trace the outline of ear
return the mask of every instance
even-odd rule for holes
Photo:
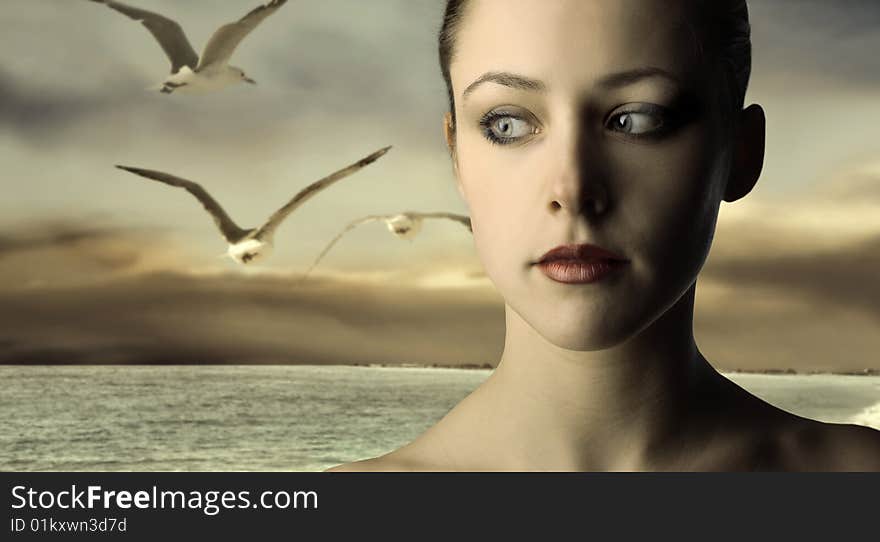
[[[766,131],[766,120],[764,111],[760,105],[753,104],[742,111],[732,159],[730,177],[724,193],[723,201],[733,202],[745,196],[753,189],[761,174],[764,162]]]
[[[449,153],[452,157],[455,152],[455,129],[453,123],[451,112],[445,112],[443,126],[445,139]]]
[[[465,196],[459,173],[456,146],[455,128],[451,112],[447,112],[444,116],[443,128],[444,130],[444,135],[449,153],[453,163],[453,168],[456,179],[457,188],[461,196],[465,201],[467,200]]]

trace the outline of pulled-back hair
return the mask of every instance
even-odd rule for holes
[[[688,0],[701,9],[698,24],[704,28],[694,28],[701,57],[711,66],[719,66],[723,85],[720,100],[721,108],[731,116],[743,107],[751,71],[751,31],[747,0]],[[450,65],[454,59],[456,38],[468,4],[467,0],[447,0],[442,25],[438,35],[439,57],[442,74],[446,85],[453,130],[456,126],[455,103],[450,73]]]
[[[451,80],[450,67],[455,51],[455,39],[464,14],[465,0],[447,0],[442,25],[438,35],[439,57],[442,75],[446,85],[449,107],[452,117],[452,128],[457,126],[456,119],[454,93]]]

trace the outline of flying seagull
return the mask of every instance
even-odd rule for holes
[[[352,221],[325,247],[302,277],[304,280],[337,242],[350,231],[364,224],[372,222],[384,222],[388,230],[398,238],[411,240],[419,233],[425,219],[446,219],[459,222],[472,232],[471,222],[469,217],[457,214],[444,212],[428,212],[424,213],[407,211],[402,213],[390,215],[371,215]]]
[[[164,93],[169,94],[177,90],[190,93],[203,93],[219,90],[234,83],[243,82],[256,84],[239,68],[227,64],[238,44],[265,19],[279,9],[288,0],[273,0],[252,10],[238,21],[221,26],[210,38],[200,58],[192,47],[180,25],[175,21],[158,14],[111,0],[90,0],[105,5],[143,24],[157,40],[171,62],[171,75],[157,87]]]
[[[119,165],[116,167],[144,177],[170,185],[183,188],[196,197],[212,217],[229,245],[227,255],[237,262],[247,264],[259,258],[265,257],[271,250],[275,231],[288,215],[309,199],[332,184],[356,172],[385,154],[392,147],[388,146],[374,153],[309,185],[294,196],[289,202],[272,214],[261,227],[249,229],[242,229],[229,217],[217,201],[200,185],[194,182],[165,173],[157,171]]]

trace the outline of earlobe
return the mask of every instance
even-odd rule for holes
[[[453,121],[451,112],[447,112],[444,116],[443,128],[444,130],[444,135],[448,150],[451,156],[454,156],[455,142],[455,138]]]
[[[766,120],[764,111],[760,105],[753,104],[741,112],[741,120],[733,155],[730,176],[725,191],[723,200],[727,202],[734,202],[748,194],[754,187],[760,176],[763,168],[765,151],[766,127]]]

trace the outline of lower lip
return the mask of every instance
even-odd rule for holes
[[[537,264],[545,275],[555,281],[568,284],[581,284],[597,282],[608,276],[623,267],[628,262],[617,260],[600,260],[594,261],[572,260],[554,260]]]

